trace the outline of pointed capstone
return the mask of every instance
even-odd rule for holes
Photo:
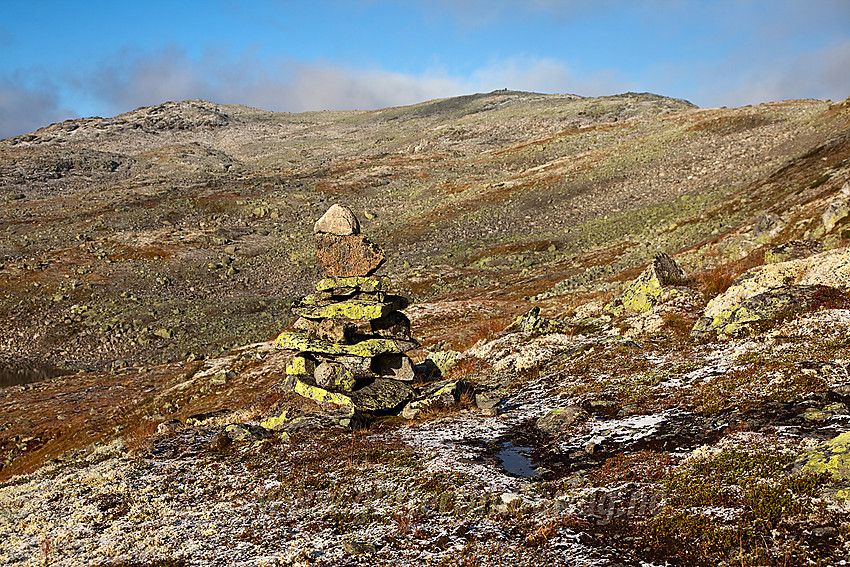
[[[341,236],[356,235],[360,233],[359,221],[353,213],[350,208],[338,204],[334,204],[328,210],[315,224],[313,229],[316,234],[324,233],[337,235]]]
[[[353,235],[343,236],[331,234],[319,233],[316,237],[318,263],[328,277],[337,278],[364,276],[369,276],[381,265],[385,257],[384,250],[361,235]]]

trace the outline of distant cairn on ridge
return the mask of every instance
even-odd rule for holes
[[[282,332],[276,339],[276,347],[297,352],[287,368],[284,388],[316,401],[354,407],[368,413],[388,413],[397,411],[413,398],[414,367],[411,360],[405,353],[420,346],[411,336],[409,319],[401,312],[409,303],[405,297],[391,294],[391,282],[388,277],[374,275],[385,259],[384,251],[360,233],[360,222],[349,208],[335,204],[314,225],[318,263],[327,277],[316,283],[316,293],[305,297],[293,305],[292,312],[299,316],[293,326],[295,330]]]

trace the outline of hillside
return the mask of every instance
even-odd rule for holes
[[[6,326],[0,345],[0,538],[0,557],[10,564],[192,565],[399,564],[594,564],[829,564],[849,553],[845,432],[850,431],[850,257],[850,101],[796,100],[739,108],[700,109],[683,100],[633,93],[597,98],[500,91],[374,111],[281,113],[201,101],[170,102],[109,118],[76,119],[0,142],[0,313]],[[340,430],[340,409],[310,401],[280,386],[293,356],[270,342],[296,319],[290,310],[323,277],[317,264],[312,224],[335,202],[353,209],[366,235],[388,253],[380,272],[413,304],[405,310],[422,348],[410,353],[415,362],[438,361],[455,394],[411,420],[380,411]],[[845,464],[817,468],[817,451]],[[424,396],[431,382],[417,370],[416,392]],[[234,424],[269,427],[235,435]]]

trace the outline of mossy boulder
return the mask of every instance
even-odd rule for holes
[[[570,323],[561,320],[540,316],[540,307],[535,307],[516,319],[514,323],[507,328],[506,331],[528,331],[535,334],[542,335],[546,334],[563,333],[570,331],[572,327]]]
[[[463,354],[453,350],[447,350],[445,351],[437,351],[429,354],[423,363],[424,371],[434,376],[445,376],[448,372],[458,361]]]
[[[620,303],[625,312],[641,313],[646,312],[662,302],[664,293],[664,287],[670,285],[678,285],[684,282],[686,278],[685,274],[672,258],[666,254],[661,253],[656,255],[652,262],[641,274],[623,293],[620,299]]]
[[[703,317],[697,322],[692,331],[692,335],[699,337],[715,332],[720,336],[742,336],[753,330],[775,323],[788,316],[822,306],[834,307],[845,301],[844,294],[837,289],[819,285],[790,285],[776,288],[749,298],[721,312],[713,317]]]
[[[823,442],[813,451],[806,455],[802,468],[803,472],[819,473],[828,472],[835,479],[841,481],[850,480],[850,432],[845,432],[827,441]]]
[[[472,393],[473,389],[469,383],[463,380],[444,380],[427,385],[420,393],[415,400],[410,402],[405,406],[400,415],[407,419],[414,419],[430,408],[451,406],[459,402],[464,392]]]

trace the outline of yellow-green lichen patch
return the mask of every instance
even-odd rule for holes
[[[274,429],[288,421],[288,410],[284,410],[283,412],[276,416],[271,417],[261,422],[261,426],[270,429]]]
[[[408,341],[380,338],[367,339],[354,344],[348,345],[339,344],[312,338],[305,333],[287,331],[280,334],[276,340],[276,347],[284,349],[342,356],[353,356],[368,358],[386,353],[402,353],[416,348],[420,345],[415,341]]]
[[[818,448],[807,455],[806,460],[802,468],[803,472],[820,473],[828,472],[835,480],[850,480],[850,432],[845,432],[830,440],[823,442]]]
[[[287,366],[285,371],[287,375],[313,375],[316,366],[315,361],[309,358],[303,353],[298,353]]]
[[[391,284],[391,279],[387,276],[353,276],[351,277],[329,278],[320,280],[316,285],[316,290],[320,292],[333,290],[335,288],[354,288],[360,291],[369,293],[374,292],[385,292],[390,290]]]
[[[383,317],[394,311],[403,309],[408,303],[399,297],[389,297],[386,301],[382,302],[357,299],[353,299],[340,302],[325,302],[312,305],[304,305],[292,308],[292,312],[300,316],[314,319],[325,318],[343,317],[353,320],[371,320]]]
[[[352,404],[352,398],[341,393],[331,392],[319,387],[308,384],[297,378],[293,391],[305,397],[321,403],[330,403],[343,406]]]
[[[621,299],[623,307],[629,312],[642,313],[650,310],[661,301],[663,291],[662,290],[661,282],[655,276],[646,280],[638,279],[626,289]]]

